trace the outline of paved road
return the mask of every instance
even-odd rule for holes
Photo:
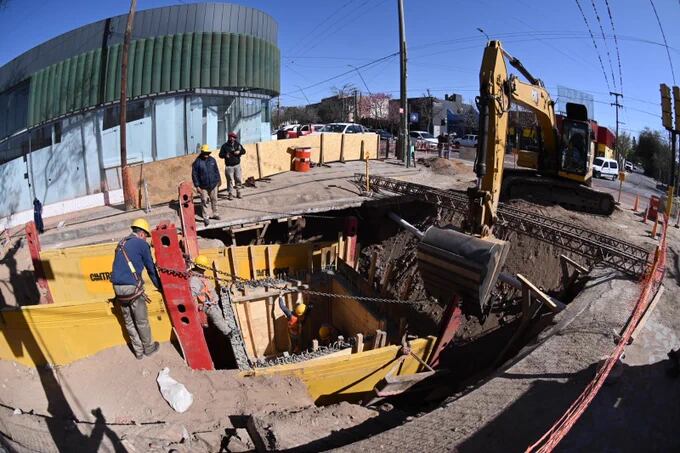
[[[627,173],[622,188],[622,193],[620,202],[623,207],[631,207],[633,206],[636,195],[640,197],[640,207],[647,206],[649,198],[653,195],[659,196],[665,193],[656,189],[656,181],[652,178],[636,173]],[[620,185],[619,179],[614,181],[596,178],[598,179],[593,179],[593,187],[602,190],[609,192],[617,199]]]

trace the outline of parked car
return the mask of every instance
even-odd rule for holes
[[[625,170],[629,172],[633,172],[634,170],[634,166],[632,162],[628,161],[626,161],[624,166]]]
[[[478,136],[473,134],[467,134],[461,138],[457,138],[454,140],[454,144],[461,146],[472,147],[476,147],[478,143]]]
[[[317,133],[321,132],[319,131],[326,125],[320,124],[306,124],[298,128],[298,136],[302,136]]]
[[[392,134],[388,131],[381,129],[376,129],[378,130],[374,130],[373,132],[379,135],[382,141],[383,140],[390,140],[394,138],[393,134]]]
[[[437,139],[433,135],[428,132],[424,131],[411,131],[410,130],[409,135],[413,140],[423,140],[431,144],[437,145],[438,143]]]
[[[363,133],[369,130],[363,126],[359,124],[353,123],[331,123],[324,126],[319,132],[326,133],[342,133],[346,134],[359,133]]]
[[[605,158],[601,157],[597,157],[594,161],[593,166],[593,173],[594,177],[615,180],[618,178],[619,168],[617,161],[613,159]]]

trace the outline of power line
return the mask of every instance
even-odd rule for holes
[[[664,45],[666,49],[667,55],[669,60],[669,64],[671,69],[674,86],[676,83],[674,71],[672,60],[668,48],[667,40],[659,17],[655,6],[653,0],[649,0],[652,7],[663,38]]]
[[[344,76],[348,74],[354,73],[355,69],[351,69],[340,74],[333,76],[321,81],[302,88],[302,89],[307,89],[315,87],[339,78]],[[357,66],[358,69],[362,69],[383,61],[394,57],[400,54],[398,52],[394,52],[378,59],[372,61],[363,65]],[[301,90],[293,90],[292,92],[280,95],[287,95],[291,93],[299,92]]]
[[[618,67],[619,77],[619,88],[622,93],[623,91],[622,72],[622,68],[620,55],[617,36],[615,30],[614,23],[611,11],[608,0],[604,0],[608,14],[612,31],[613,37],[614,35],[615,48],[617,56]]]
[[[616,84],[614,72],[610,54],[604,31],[600,17],[597,8],[595,4],[595,0],[591,0],[591,2],[595,16],[601,32],[603,40],[603,43],[607,57],[610,68],[612,79],[612,83],[616,90]]]
[[[335,10],[324,19],[316,24],[317,25],[310,30],[305,32],[305,36],[299,40],[290,48],[291,50],[296,49],[302,45],[307,41],[308,37],[313,35],[317,30],[341,11],[347,7],[356,0],[349,0],[340,7]]]
[[[593,33],[586,16],[579,2],[579,0],[575,0],[575,1],[585,23],[591,38],[593,44],[595,48],[596,54],[599,61],[604,78],[608,89],[611,89],[601,56]]]

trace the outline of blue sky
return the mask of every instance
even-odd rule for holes
[[[557,85],[590,92],[595,98],[595,117],[601,125],[613,126],[615,122],[610,91],[623,91],[625,107],[621,114],[622,128],[637,132],[647,126],[660,129],[658,83],[673,84],[669,61],[660,31],[649,0],[608,0],[618,40],[623,79],[620,87],[617,54],[605,0],[578,0],[596,39],[606,75],[606,79],[576,0],[404,0],[409,57],[409,96],[420,96],[430,89],[435,96],[456,92],[471,101],[478,90],[478,72],[485,39],[476,29],[480,27],[493,38],[502,40],[506,49],[521,60],[534,75],[544,80],[553,97],[557,97]],[[358,75],[349,65],[360,66],[369,64],[361,72],[371,92],[386,92],[398,98],[399,82],[399,64],[396,56],[371,64],[375,60],[398,51],[398,34],[396,0],[343,0],[339,1],[283,0],[243,0],[237,3],[261,9],[274,17],[279,25],[279,44],[281,55],[282,105],[299,105],[331,95],[332,89],[350,83],[363,90],[364,85]],[[114,15],[126,13],[129,6],[126,0],[9,0],[8,6],[0,12],[0,65],[45,40],[82,25]],[[677,0],[654,0],[667,39],[676,74],[676,84],[680,84],[680,6]],[[138,8],[143,9],[190,2],[186,0],[138,0]],[[604,40],[593,9],[594,1],[605,35]]]

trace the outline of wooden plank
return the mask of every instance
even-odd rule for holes
[[[244,303],[240,305],[242,305],[244,309],[245,313],[246,323],[248,328],[249,336],[251,342],[253,353],[255,358],[260,357],[255,338],[251,322],[250,303]]]
[[[570,264],[576,269],[582,273],[587,273],[588,269],[584,267],[572,259],[567,256],[562,254],[561,256],[560,254],[560,259],[565,261]]]
[[[320,165],[324,165],[325,164],[324,153],[324,138],[325,134],[320,134],[320,150],[319,163]]]
[[[634,341],[642,330],[662,296],[664,292],[664,287],[662,284],[654,297],[650,303],[644,314],[633,331],[630,338],[630,344]]]
[[[374,280],[376,269],[377,258],[378,254],[377,251],[373,251],[371,257],[371,258],[368,277],[368,282],[371,287],[373,287]]]
[[[274,313],[273,315],[274,304],[273,297],[266,298],[266,308],[267,330],[267,334],[268,342],[267,347],[270,344],[275,345],[274,318]],[[274,353],[277,351],[269,351],[265,348],[265,355],[267,352]]]
[[[256,149],[257,163],[258,175],[258,179],[262,179],[263,178],[263,174],[261,161],[260,148],[260,144],[256,142]]]
[[[345,163],[345,134],[341,134],[340,154],[340,159],[338,160],[342,163]]]
[[[517,274],[517,279],[521,282],[523,286],[526,286],[531,293],[540,301],[548,307],[551,311],[556,312],[560,311],[563,307],[561,308],[546,294],[537,287],[531,283],[528,279],[521,274]]]
[[[272,249],[270,246],[266,246],[265,251],[265,257],[267,273],[270,278],[274,278],[274,269],[273,264]]]
[[[255,263],[255,261],[253,255],[253,248],[252,246],[248,246],[247,250],[249,262],[250,275],[250,279],[253,280],[256,278]]]
[[[363,335],[362,333],[357,333],[356,336],[355,353],[359,353],[363,352],[364,348],[364,344]]]

